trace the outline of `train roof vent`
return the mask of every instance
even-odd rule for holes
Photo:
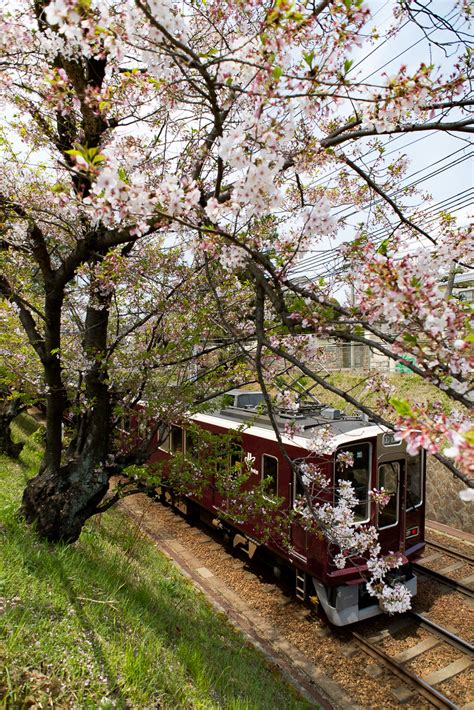
[[[321,416],[325,418],[325,419],[334,420],[338,420],[342,418],[342,415],[341,410],[331,407],[323,407],[320,411]]]

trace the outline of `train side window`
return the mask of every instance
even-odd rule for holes
[[[232,475],[239,476],[242,472],[243,452],[242,447],[238,446],[234,446],[229,455],[230,473],[232,477]]]
[[[301,478],[301,473],[297,469],[297,463],[296,466],[294,464],[293,475],[293,495],[292,506],[295,507],[295,502],[303,496],[305,492],[303,484]]]
[[[378,510],[378,525],[379,529],[393,526],[398,523],[399,495],[400,462],[389,462],[379,465],[378,470],[378,488],[384,488],[386,493],[390,495],[390,499],[386,506]]]
[[[371,469],[371,446],[368,442],[355,445],[342,446],[339,452],[348,452],[352,454],[353,458],[353,466],[346,467],[341,463],[336,460],[335,467],[335,483],[336,487],[339,479],[350,481],[354,487],[355,493],[359,501],[358,505],[354,509],[355,522],[368,522],[370,518],[370,508],[369,493]]]
[[[196,460],[198,457],[197,440],[196,433],[189,431],[185,431],[185,449],[186,457],[192,460]]]
[[[123,432],[130,433],[131,429],[131,417],[128,415],[123,415],[120,420],[120,425],[119,427]]]
[[[157,435],[159,441],[161,437],[161,442],[158,447],[161,450],[168,452],[170,451],[170,430],[168,429],[165,431],[160,435],[159,431]]]
[[[267,479],[271,479],[271,483],[268,488],[268,493],[277,497],[278,493],[278,459],[272,456],[263,453],[262,457],[262,461],[261,472],[262,480]]]
[[[406,485],[407,495],[407,511],[416,508],[422,504],[423,462],[422,455],[418,454],[414,456],[407,455],[406,462],[406,475],[407,481]]]
[[[170,432],[170,451],[173,453],[178,453],[183,451],[183,428],[172,424]]]

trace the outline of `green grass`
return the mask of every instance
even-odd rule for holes
[[[22,490],[28,477],[36,472],[41,453],[41,437],[39,432],[29,437],[18,462],[0,455],[0,706],[7,708],[39,707],[70,708],[242,708],[295,709],[311,707],[287,686],[272,666],[226,622],[138,529],[119,511],[113,510],[87,525],[77,543],[70,546],[52,546],[39,540],[17,515]],[[35,429],[30,418],[21,417],[16,427],[16,436],[23,439]]]
[[[412,404],[418,404],[437,403],[441,405],[445,413],[450,413],[454,402],[439,389],[424,380],[416,374],[404,373],[390,373],[387,378],[394,389],[394,396],[400,399],[406,399]],[[380,396],[371,386],[364,388],[366,378],[375,375],[376,371],[369,371],[352,372],[344,371],[331,373],[327,378],[329,382],[345,392],[349,392],[353,397],[374,410],[392,420],[397,416],[395,412],[391,406],[384,411],[381,405]],[[349,404],[343,399],[320,386],[318,386],[311,390],[312,394],[322,402],[331,406],[342,409],[350,413],[356,408]]]

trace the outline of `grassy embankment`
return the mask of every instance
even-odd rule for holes
[[[79,541],[72,546],[52,546],[38,540],[16,515],[26,478],[36,471],[42,447],[34,437],[28,439],[19,461],[0,457],[0,706],[8,708],[34,707],[39,708],[251,708],[309,708],[308,704],[298,699],[261,655],[225,622],[173,567],[123,514],[115,509],[87,525]],[[17,438],[23,438],[34,429],[33,421],[22,416],[16,429]]]
[[[440,390],[424,380],[416,374],[402,373],[391,373],[388,377],[389,382],[394,388],[394,396],[399,399],[406,399],[412,404],[440,403],[447,414],[453,406],[452,400]],[[367,377],[374,376],[375,372],[339,371],[330,373],[327,379],[332,384],[344,391],[348,392],[356,399],[389,419],[396,419],[396,413],[391,407],[385,411],[380,411],[379,395],[370,386],[366,388],[365,381]],[[337,395],[332,393],[319,385],[310,391],[317,398],[328,405],[343,409],[349,413],[355,408]]]

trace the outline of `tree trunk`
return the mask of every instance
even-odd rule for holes
[[[11,434],[10,426],[12,422],[25,407],[20,399],[14,399],[4,402],[0,416],[0,452],[10,457],[17,458],[21,452],[24,443],[14,443]]]
[[[108,476],[101,466],[97,466],[97,462],[94,457],[83,457],[79,460],[55,470],[48,467],[44,469],[28,483],[23,495],[21,511],[28,523],[34,523],[40,536],[52,542],[72,543],[77,540],[86,521],[97,511],[97,507],[108,490]]]
[[[45,453],[39,474],[28,483],[24,492],[21,511],[28,523],[34,523],[40,536],[52,542],[71,543],[78,539],[85,521],[98,511],[98,506],[108,490],[108,474],[105,469],[106,460],[110,453],[112,417],[111,398],[108,386],[108,375],[105,358],[107,342],[110,294],[102,295],[95,296],[101,302],[99,306],[89,305],[86,313],[83,349],[91,365],[85,376],[85,396],[88,403],[77,422],[77,429],[73,447],[65,450],[62,435],[63,416],[67,405],[67,398],[61,375],[60,357],[50,345],[59,342],[59,298],[50,304],[48,312],[52,314],[48,324],[49,338],[47,352],[52,355],[44,360],[45,374],[49,389],[46,404],[46,440]]]
[[[0,453],[1,453],[13,458],[17,458],[21,452],[24,443],[14,443],[11,436],[10,424],[12,420],[8,417],[0,414]]]

